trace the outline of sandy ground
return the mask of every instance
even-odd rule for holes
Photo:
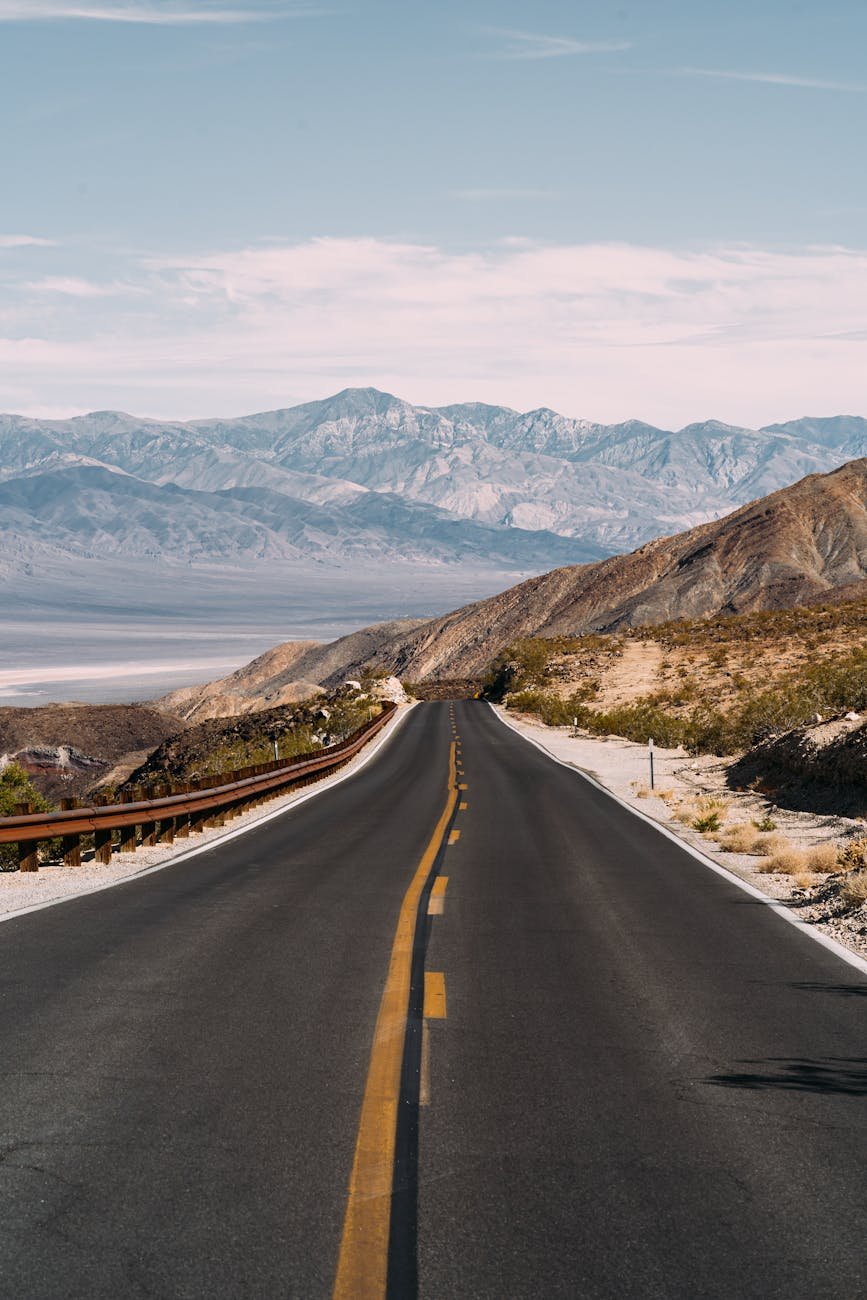
[[[733,792],[726,786],[726,761],[706,756],[692,757],[680,750],[654,749],[654,794],[649,791],[650,770],[647,747],[618,737],[600,737],[547,726],[536,719],[497,708],[497,712],[524,734],[541,744],[554,756],[586,772],[619,797],[768,896],[791,906],[798,918],[811,923],[859,955],[867,958],[867,907],[844,915],[813,896],[820,891],[822,877],[814,877],[819,889],[799,888],[788,875],[760,873],[755,866],[762,860],[753,855],[721,852],[715,838],[683,825],[672,816],[678,802],[702,795],[713,795],[725,799],[729,807],[723,825],[772,818],[779,833],[799,849],[828,842],[837,843],[867,835],[867,825],[861,820],[780,809],[763,796],[750,792]]]
[[[67,867],[60,864],[42,865],[37,873],[0,872],[0,920],[25,910],[93,891],[134,876],[149,869],[170,863],[193,851],[218,844],[224,838],[287,809],[310,796],[312,791],[321,791],[365,765],[388,739],[408,711],[402,707],[375,739],[338,772],[298,791],[277,798],[232,820],[223,827],[206,830],[174,844],[139,849],[134,853],[114,853],[110,865],[101,865],[94,862],[91,855],[78,867]]]

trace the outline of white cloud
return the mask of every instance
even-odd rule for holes
[[[632,48],[632,43],[623,41],[582,41],[572,38],[500,28],[486,28],[489,32],[503,39],[504,45],[494,53],[493,57],[514,60],[534,60],[573,56],[593,53],[622,52]]]
[[[818,79],[791,74],[767,72],[746,72],[730,70],[688,67],[677,70],[676,75],[691,77],[730,80],[739,82],[767,84],[786,87],[816,89],[852,93],[867,93],[867,84]]]
[[[196,25],[222,25],[261,21],[311,12],[310,10],[288,9],[273,11],[238,8],[231,9],[203,5],[195,7],[156,3],[77,3],[60,0],[0,0],[0,22],[72,21],[76,20],[171,26]]]
[[[56,292],[48,314],[46,296],[23,283],[5,299],[0,321],[0,366],[32,394],[32,406],[120,407],[168,417],[236,413],[312,399],[351,384],[378,386],[427,403],[477,399],[527,408],[543,405],[605,421],[637,416],[671,427],[711,416],[752,425],[801,414],[847,410],[867,413],[863,379],[867,364],[863,304],[867,296],[867,250],[812,248],[785,251],[747,246],[681,250],[623,244],[545,245],[514,239],[477,251],[455,252],[434,245],[345,237],[157,259],[124,268],[117,301]],[[13,402],[0,388],[0,410]]]
[[[34,236],[17,234],[0,234],[0,249],[8,249],[24,247],[45,247],[54,246],[54,241]]]

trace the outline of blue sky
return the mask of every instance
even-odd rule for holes
[[[322,396],[348,383],[373,383],[423,403],[479,399],[519,406],[550,405],[593,419],[644,418],[670,424],[713,415],[745,424],[817,411],[867,410],[863,387],[867,286],[867,177],[862,161],[867,105],[867,5],[846,2],[726,4],[657,0],[634,3],[422,3],[147,0],[0,0],[3,203],[0,218],[0,408],[53,414],[113,405],[166,417],[241,412]]]

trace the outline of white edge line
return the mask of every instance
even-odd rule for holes
[[[372,745],[363,749],[357,757],[361,760],[352,768],[325,778],[312,789],[294,798],[292,802],[252,820],[247,825],[237,828],[190,849],[169,857],[164,861],[104,883],[98,883],[86,889],[34,904],[0,915],[0,924],[42,910],[123,885],[188,860],[200,854],[214,849],[292,811],[309,800],[325,793],[344,781],[354,776],[371,761],[393,735],[419,701],[413,701],[406,709],[402,710],[392,722],[388,723]]]
[[[498,720],[524,740],[538,749],[554,762],[571,770],[637,818],[644,821],[673,842],[703,865],[767,906],[780,917],[863,974],[867,976],[867,961],[834,939],[792,914],[790,910],[777,900],[771,898],[724,866],[702,853],[654,818],[630,805],[621,797],[577,765],[558,757],[541,742],[526,734],[496,710],[493,704],[488,702]]]

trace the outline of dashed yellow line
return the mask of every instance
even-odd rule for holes
[[[410,991],[412,954],[419,900],[435,861],[458,799],[455,777],[455,745],[450,747],[446,804],[402,902],[385,984],[376,1024],[358,1130],[333,1294],[334,1300],[374,1300],[386,1293],[390,1216],[401,1075]],[[446,1015],[444,981],[441,975],[442,1015]],[[425,1013],[427,1014],[429,976],[425,974]]]
[[[448,884],[448,877],[438,876],[434,882],[429,901],[428,910],[428,915],[442,915],[444,912],[445,892]]]
[[[424,981],[424,997],[423,1012],[425,1019],[447,1019],[446,1002],[445,978],[443,972],[425,972]]]
[[[468,808],[468,803],[465,801],[459,803],[459,811],[466,811]]]
[[[449,835],[448,844],[453,845],[458,842],[461,833],[459,829],[453,829]]]

